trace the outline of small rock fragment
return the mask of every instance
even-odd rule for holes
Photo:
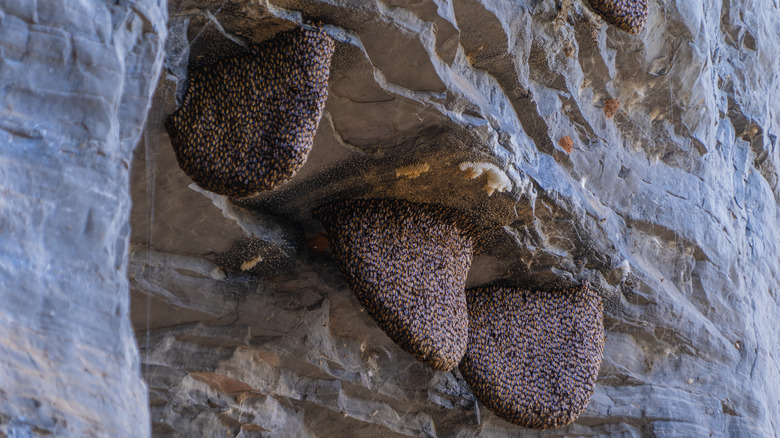
[[[221,267],[215,267],[210,273],[211,278],[215,280],[219,280],[220,281],[225,279],[226,275],[224,271]]]
[[[569,58],[575,58],[576,54],[575,48],[574,48],[573,44],[569,41],[565,41],[563,45],[563,53]]]

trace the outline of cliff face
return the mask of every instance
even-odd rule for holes
[[[780,8],[775,1],[652,1],[646,30],[634,37],[599,22],[581,2],[473,0],[271,0],[220,2],[170,1],[166,69],[158,87],[144,141],[133,160],[130,274],[133,317],[150,394],[155,436],[602,436],[773,436],[779,433],[780,393],[778,288],[780,269],[777,169],[780,125]],[[464,210],[483,225],[497,227],[487,248],[473,261],[468,286],[504,279],[535,285],[558,279],[588,279],[605,303],[606,348],[596,390],[586,411],[573,425],[539,434],[501,421],[477,403],[458,372],[433,372],[394,345],[363,311],[335,268],[310,209],[333,199],[352,196],[389,197],[444,204]],[[237,49],[239,43],[259,42],[302,21],[322,23],[337,42],[326,108],[309,160],[296,177],[273,192],[236,202],[198,190],[178,167],[162,123],[181,97],[188,61]],[[493,162],[512,180],[512,190],[487,196],[484,179],[467,180],[459,162]],[[430,169],[414,179],[395,174],[398,167],[425,162]]]
[[[0,437],[149,436],[147,396],[139,371],[139,359],[128,314],[130,305],[127,273],[130,205],[129,170],[135,146],[138,142],[162,65],[166,12],[157,0],[104,2],[7,0],[0,2]]]

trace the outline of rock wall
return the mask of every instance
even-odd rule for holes
[[[140,377],[139,358],[129,317],[130,302],[127,274],[130,205],[129,171],[133,150],[139,139],[162,65],[166,14],[159,0],[106,2],[6,0],[0,3],[0,437],[143,437],[149,435],[146,389]]]
[[[237,1],[177,0],[169,3],[166,75],[158,87],[144,141],[133,162],[130,274],[133,318],[149,388],[154,436],[653,436],[776,436],[780,430],[779,304],[778,134],[780,130],[780,7],[775,0],[652,1],[646,30],[634,37],[604,24],[579,0],[281,0]],[[399,198],[458,207],[495,232],[469,273],[469,287],[504,279],[533,286],[556,280],[589,280],[605,301],[606,349],[596,389],[586,412],[571,426],[542,433],[518,428],[495,417],[476,402],[458,372],[433,372],[394,345],[366,315],[339,275],[311,209],[330,200],[356,196]],[[322,23],[337,42],[326,109],[308,162],[293,180],[271,193],[233,201],[198,190],[178,168],[162,124],[184,89],[188,62],[263,40],[300,22]],[[512,181],[511,191],[486,196],[484,179],[468,180],[457,165],[465,160],[496,164]],[[430,170],[413,179],[395,175],[397,167],[426,162]],[[242,272],[242,261],[260,261]]]

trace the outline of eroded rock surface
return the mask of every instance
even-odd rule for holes
[[[138,143],[161,69],[166,11],[157,0],[104,2],[7,0],[0,2],[0,437],[149,437],[147,395],[139,370],[139,357],[128,313],[130,305],[127,272],[130,210],[129,173],[134,148]]]
[[[171,0],[166,75],[160,83],[145,138],[133,164],[133,242],[130,277],[137,334],[151,393],[153,430],[156,436],[614,436],[775,436],[780,429],[778,341],[780,263],[777,171],[780,122],[780,10],[775,0],[690,2],[651,0],[647,27],[635,37],[601,23],[581,2],[489,0],[270,0],[220,2]],[[588,279],[605,303],[606,346],[596,389],[587,410],[570,426],[537,434],[502,421],[477,404],[458,372],[434,373],[391,342],[361,308],[336,270],[310,209],[325,202],[355,197],[397,197],[414,202],[435,202],[466,211],[482,225],[497,228],[472,264],[468,287],[503,279],[531,286],[557,280]],[[189,62],[232,50],[237,43],[261,41],[302,21],[321,23],[337,42],[325,112],[309,159],[296,177],[273,192],[239,202],[203,193],[178,169],[160,122],[175,109]],[[494,163],[511,181],[511,190],[486,196],[485,176],[471,180],[457,166],[464,162]],[[396,171],[419,163],[428,169],[412,178]]]

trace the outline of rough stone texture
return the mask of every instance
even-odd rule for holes
[[[131,272],[136,327],[149,382],[154,434],[164,436],[767,436],[780,434],[780,377],[778,336],[780,269],[778,162],[780,119],[780,8],[775,0],[651,0],[647,27],[635,37],[598,22],[579,0],[561,13],[555,0],[271,0],[218,2],[181,0],[169,2],[168,75],[158,88],[145,143],[134,161]],[[321,226],[309,216],[315,205],[357,195],[442,203],[468,212],[483,225],[500,225],[473,262],[468,287],[503,279],[533,284],[587,278],[605,301],[606,352],[591,404],[573,425],[537,434],[506,423],[478,406],[458,373],[433,373],[392,343],[369,319],[339,276],[329,253],[318,242],[307,253],[299,234],[321,243]],[[189,59],[207,56],[210,46],[228,53],[233,41],[259,42],[302,21],[322,22],[337,42],[326,109],[310,158],[294,179],[273,192],[236,205],[195,190],[178,168],[160,122],[174,110]],[[512,181],[512,191],[485,196],[484,177],[469,181],[457,166],[464,161],[496,163]],[[396,177],[395,168],[421,163],[430,165],[418,178]],[[244,250],[249,246],[276,252],[269,264]],[[216,265],[225,252],[236,254],[232,270]],[[620,103],[611,119],[603,112],[609,98]],[[558,144],[568,135],[572,141],[570,153]]]
[[[166,14],[159,0],[106,2],[6,0],[0,3],[0,437],[141,437],[149,435],[146,391],[140,376],[139,358],[128,313],[130,304],[127,274],[130,205],[129,172],[133,150],[139,140],[162,65]]]

